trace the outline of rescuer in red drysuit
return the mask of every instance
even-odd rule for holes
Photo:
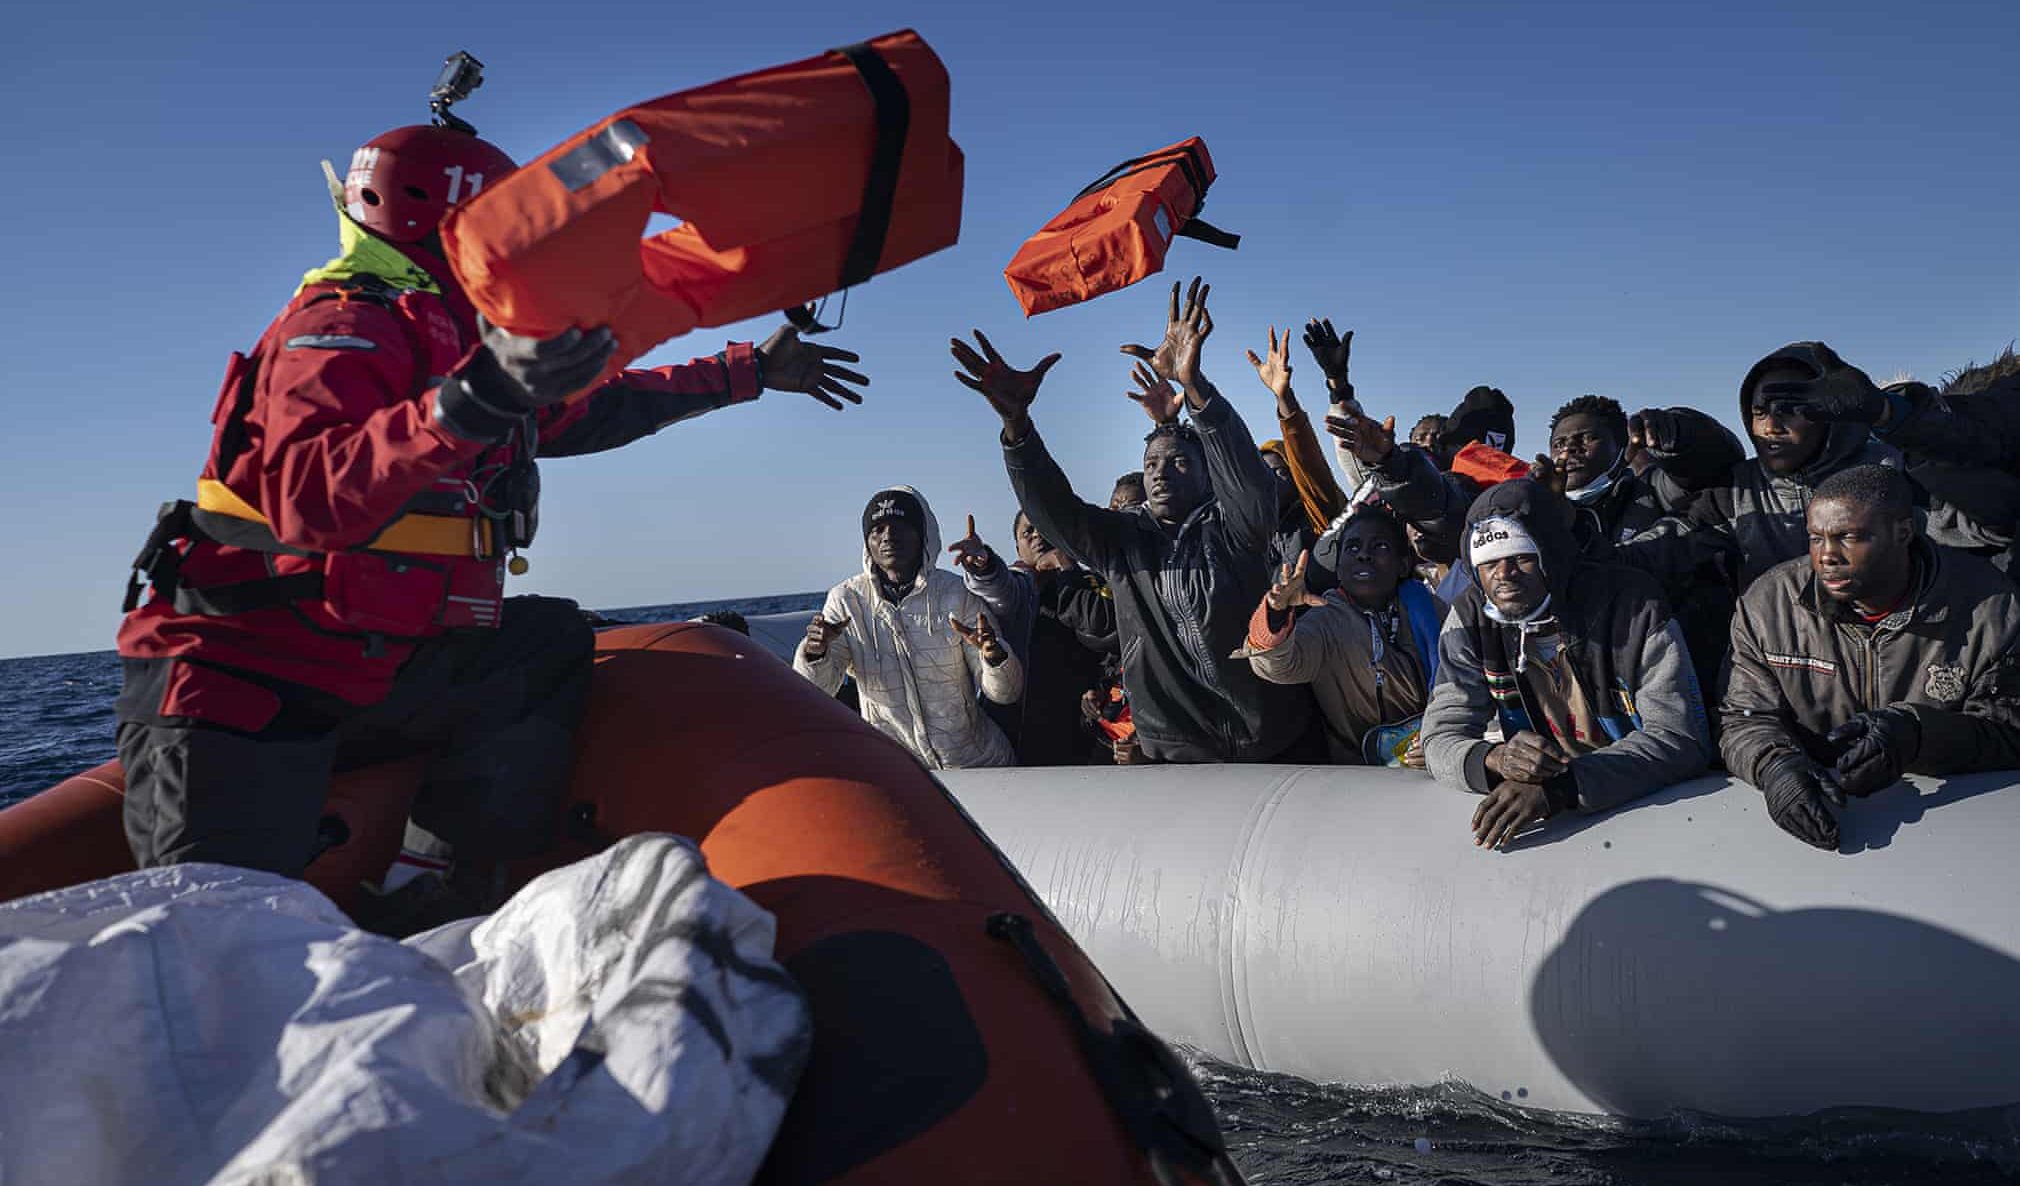
[[[756,398],[764,388],[804,392],[839,410],[867,378],[836,365],[856,355],[803,342],[787,327],[756,349],[746,342],[684,365],[625,371],[585,398],[563,402],[600,373],[613,347],[607,330],[569,331],[545,342],[517,337],[479,320],[441,257],[437,226],[449,209],[514,168],[512,160],[438,106],[439,126],[402,127],[358,149],[342,189],[343,255],[311,273],[249,354],[234,356],[212,417],[217,432],[193,502],[168,503],[139,558],[118,640],[125,676],[117,711],[128,839],[140,866],[209,860],[298,876],[326,843],[321,814],[331,771],[425,752],[428,772],[409,827],[410,848],[455,855],[455,875],[421,880],[404,898],[450,897],[463,914],[493,905],[504,861],[543,848],[550,838],[591,667],[592,633],[572,601],[502,595],[508,557],[531,540],[537,518],[538,458],[610,450],[687,417]]]

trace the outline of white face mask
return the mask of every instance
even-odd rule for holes
[[[1578,490],[1566,490],[1566,497],[1575,504],[1585,505],[1597,500],[1615,485],[1626,467],[1624,450],[1605,474]]]

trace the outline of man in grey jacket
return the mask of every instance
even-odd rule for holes
[[[1680,630],[1653,578],[1636,570],[1580,560],[1568,509],[1558,495],[1531,479],[1502,482],[1482,494],[1469,512],[1465,549],[1480,581],[1454,601],[1441,633],[1439,671],[1423,721],[1424,755],[1431,774],[1449,785],[1486,796],[1471,821],[1476,844],[1498,849],[1524,827],[1563,811],[1599,812],[1700,773],[1712,754],[1707,715]],[[1498,718],[1504,742],[1488,742],[1485,733]]]
[[[1730,770],[1762,790],[1770,815],[1785,831],[1821,849],[1836,850],[1840,827],[1825,803],[1841,806],[1893,784],[1905,772],[1940,774],[2020,767],[2020,597],[2002,575],[1984,560],[1930,544],[1917,528],[1908,480],[1893,469],[1865,465],[1842,471],[1820,485],[1807,511],[1808,553],[1765,574],[1744,595],[1732,626],[1732,669],[1722,711],[1722,752]]]

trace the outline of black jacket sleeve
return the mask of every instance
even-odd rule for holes
[[[1095,571],[1111,575],[1121,566],[1129,533],[1134,529],[1131,516],[1084,502],[1073,492],[1069,480],[1046,449],[1034,425],[1019,442],[1003,442],[1004,464],[1020,507],[1040,534]]]
[[[1230,403],[1208,384],[1208,399],[1191,414],[1204,446],[1210,479],[1233,543],[1243,551],[1264,555],[1276,534],[1279,500],[1275,476],[1264,461],[1249,429]]]

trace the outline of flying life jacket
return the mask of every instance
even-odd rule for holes
[[[456,627],[496,627],[502,611],[506,551],[531,543],[539,481],[531,460],[534,442],[515,441],[489,451],[465,472],[446,476],[412,499],[405,510],[359,547],[325,553],[294,547],[276,538],[267,515],[224,481],[247,447],[246,425],[263,363],[279,345],[271,326],[250,354],[233,353],[213,413],[214,441],[194,499],[162,503],[155,526],[132,566],[123,609],[131,614],[148,584],[180,614],[218,618],[298,603],[316,603],[337,626],[364,639],[369,654],[386,640],[413,640]],[[461,357],[457,335],[437,288],[421,271],[399,277],[417,286],[397,289],[385,279],[387,255],[404,268],[405,260],[345,220],[345,254],[309,274],[274,326],[307,305],[330,300],[365,300],[391,309],[406,328],[416,363],[411,397],[417,398]],[[198,585],[181,571],[194,548],[208,544],[265,554],[266,577]]]
[[[948,134],[949,80],[943,64],[918,34],[907,30],[796,63],[669,95],[620,112],[571,138],[454,209],[441,228],[446,256],[467,295],[491,321],[515,333],[543,338],[574,327],[610,326],[618,341],[606,377],[661,342],[689,331],[801,306],[957,242],[965,160]],[[673,230],[643,237],[654,213],[684,220]]]
[[[1215,174],[1204,140],[1194,137],[1154,153],[1123,161],[1080,192],[1069,206],[1023,245],[1004,271],[1006,279],[1027,316],[1075,304],[1133,284],[1161,271],[1174,236],[1183,236],[1232,250],[1240,239],[1197,218]]]

